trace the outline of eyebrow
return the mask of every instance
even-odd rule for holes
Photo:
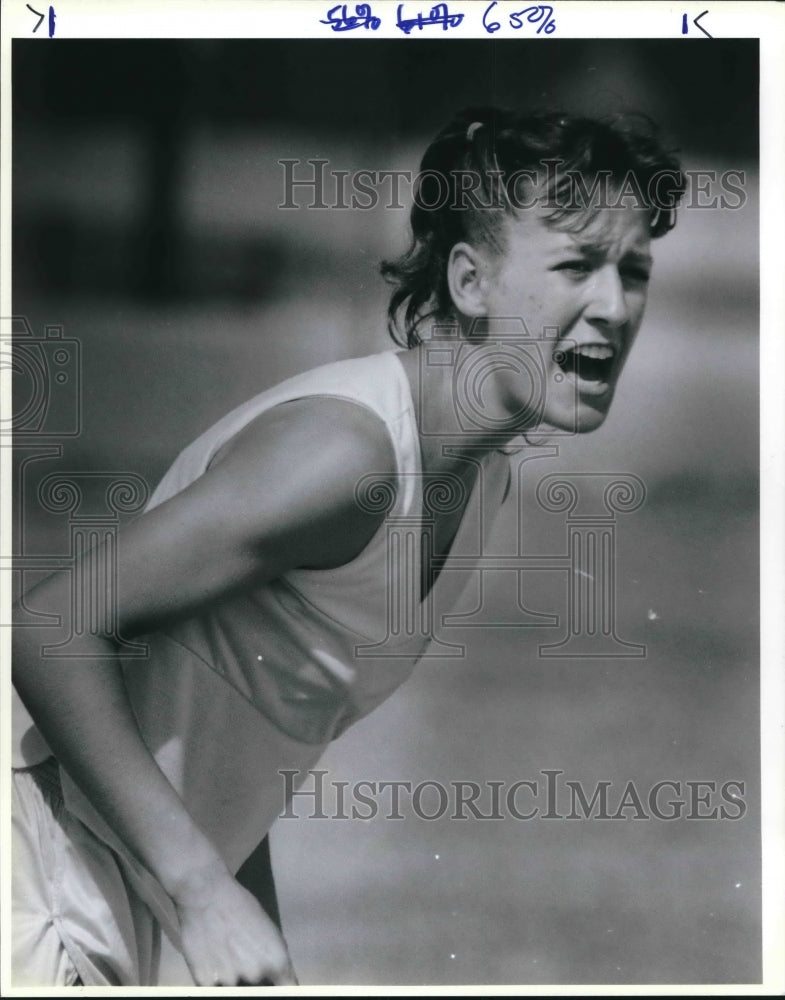
[[[648,266],[653,266],[653,257],[646,252],[631,250],[623,255],[621,260]]]
[[[561,247],[554,252],[554,256],[567,253],[578,253],[589,258],[602,256],[607,251],[607,244],[600,242],[588,242]],[[631,259],[642,263],[653,264],[653,257],[647,252],[634,249],[630,249],[623,255],[623,259]]]

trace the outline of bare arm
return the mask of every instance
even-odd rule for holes
[[[213,467],[186,490],[129,525],[120,538],[118,622],[121,634],[131,635],[155,629],[172,618],[188,615],[235,589],[273,579],[293,566],[337,566],[356,556],[378,527],[379,519],[356,508],[353,485],[365,472],[393,468],[392,448],[381,421],[352,404],[334,400],[302,400],[278,407],[254,421],[221,453]],[[59,761],[129,848],[158,879],[177,907],[185,955],[198,985],[292,981],[285,945],[254,899],[229,874],[215,848],[197,826],[143,742],[129,704],[112,640],[108,636],[84,635],[81,640],[84,659],[41,659],[40,650],[47,637],[39,630],[20,627],[14,634],[14,684]],[[57,575],[39,585],[29,597],[38,606],[66,618],[70,608],[68,581]]]

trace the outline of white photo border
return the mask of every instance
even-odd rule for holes
[[[763,983],[757,984],[518,986],[489,986],[495,995],[771,995],[785,991],[785,676],[783,665],[785,646],[785,445],[785,299],[782,276],[785,200],[782,181],[785,164],[785,11],[782,4],[758,2],[714,3],[702,23],[721,38],[758,38],[760,43],[761,147],[760,169],[762,210],[760,218],[761,338],[760,394],[761,552],[763,952]],[[321,20],[332,3],[307,0],[291,3],[262,0],[161,0],[157,2],[61,0],[57,3],[57,38],[163,37],[170,38],[326,38],[330,33]],[[682,8],[656,2],[555,2],[559,38],[671,38],[679,35]],[[0,264],[0,316],[11,316],[11,39],[30,36],[35,18],[30,7],[46,11],[49,4],[4,0],[2,11],[2,175],[1,185],[2,257]],[[273,990],[283,995],[477,995],[479,987],[432,988],[366,987],[357,989],[323,986]],[[449,10],[466,12],[464,22],[443,39],[487,37],[480,18],[485,5],[468,0],[452,0]],[[401,37],[394,25],[396,2],[373,0],[372,9],[384,18],[376,34],[360,33],[356,44],[371,44],[375,38]],[[41,989],[13,989],[8,981],[8,940],[2,936],[2,994],[8,996],[41,996]],[[160,990],[115,988],[117,996],[163,995],[188,996],[212,991],[168,987]],[[8,928],[10,859],[7,848],[2,854],[2,927]],[[3,673],[1,728],[5,753],[10,742],[8,668]],[[9,776],[5,767],[0,773],[4,846],[8,843]],[[9,551],[9,489],[3,486],[2,552]],[[9,484],[10,449],[2,449],[2,483]],[[2,371],[3,408],[8,413],[10,372]],[[691,19],[699,16],[704,4],[684,3],[684,10]],[[9,664],[9,636],[2,633],[2,663]],[[5,579],[0,599],[6,608],[11,601]],[[248,995],[269,995],[270,989],[247,990]],[[81,995],[106,995],[101,991],[83,988]],[[73,990],[54,990],[45,995],[71,995]],[[39,44],[50,44],[41,25]],[[401,38],[400,44],[416,44],[416,37]],[[498,9],[520,7],[503,1]]]

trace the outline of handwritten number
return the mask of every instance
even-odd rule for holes
[[[408,36],[416,29],[420,32],[427,27],[441,26],[443,32],[458,27],[464,20],[464,13],[450,13],[448,2],[435,3],[426,14],[421,10],[412,16],[404,16],[405,3],[397,3],[396,27]],[[320,23],[327,25],[335,32],[345,32],[361,28],[376,30],[381,26],[381,18],[373,15],[370,3],[355,3],[353,15],[348,13],[349,4],[337,4],[331,7]],[[556,27],[553,5],[537,4],[507,15],[509,28],[520,30],[525,24],[536,25],[536,34],[554,34]],[[482,14],[482,25],[487,34],[494,34],[502,28],[502,23],[493,16],[499,0],[490,0]],[[50,28],[53,33],[53,8],[50,8]]]
[[[502,27],[499,21],[488,21],[488,16],[493,7],[497,6],[498,0],[492,0],[492,1],[483,13],[483,25],[488,33],[493,33],[497,31]]]
[[[530,23],[539,25],[536,32],[538,35],[544,30],[546,34],[551,34],[555,31],[556,25],[553,15],[553,7],[549,5],[539,5],[528,7],[516,13],[510,14],[510,21],[511,27],[518,29],[523,26],[522,16],[527,15],[526,20]]]
[[[709,12],[707,9],[694,18],[692,22],[694,26],[700,30],[706,37],[710,38],[714,37],[699,23]],[[687,13],[683,13],[682,18],[681,33],[684,35],[688,34],[688,30]]]
[[[415,26],[421,31],[425,27],[431,25],[441,25],[444,31],[459,26],[465,17],[462,13],[450,14],[447,3],[440,3],[433,6],[428,15],[424,16],[420,11],[414,18],[403,18],[404,3],[398,4],[396,26],[408,36]]]
[[[517,12],[512,12],[508,15],[509,25],[513,30],[520,30],[524,25],[524,20],[530,24],[538,24],[536,34],[552,34],[556,28],[556,22],[553,15],[554,11],[552,5],[533,5]],[[486,31],[492,35],[502,27],[499,21],[489,19],[490,12],[497,4],[497,0],[493,0],[483,13],[483,25]]]
[[[56,14],[53,6],[49,6],[48,11],[48,34],[51,39],[55,33],[55,28]],[[46,15],[43,14],[34,9],[30,4],[26,4],[27,9],[33,13],[39,18],[35,26],[32,30],[32,33],[36,33],[44,19]]]
[[[339,4],[333,7],[328,11],[326,20],[321,20],[320,23],[330,25],[333,31],[340,32],[353,30],[362,27],[376,31],[381,24],[381,19],[373,15],[370,4],[366,3],[355,4],[355,15],[349,15],[347,10],[348,4]]]
[[[27,9],[28,9],[38,17],[38,20],[35,26],[32,30],[32,34],[36,32],[44,19],[44,15],[40,13],[28,4],[26,4]]]

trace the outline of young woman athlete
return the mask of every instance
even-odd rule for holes
[[[35,628],[15,629],[13,675],[19,697],[14,782],[14,974],[16,984],[156,984],[163,951],[175,949],[184,959],[183,976],[202,986],[295,982],[285,942],[258,900],[235,877],[282,810],[280,770],[313,767],[327,743],[389,695],[409,674],[428,640],[421,631],[391,626],[390,593],[402,591],[417,609],[433,598],[449,604],[462,577],[450,571],[450,558],[477,549],[473,525],[482,506],[485,530],[510,481],[505,443],[540,424],[586,433],[602,424],[644,313],[651,264],[650,241],[671,229],[683,182],[677,163],[650,131],[559,114],[523,115],[486,108],[461,114],[439,134],[424,155],[408,253],[382,270],[395,287],[390,306],[390,328],[401,349],[327,365],[284,382],[233,411],[182,452],[159,485],[145,513],[120,534],[119,631],[146,643],[147,657],[122,659],[109,632],[82,633],[80,659],[40,655],[49,635]],[[69,619],[70,581],[59,573],[26,594],[26,604]],[[392,524],[412,524],[421,523],[420,539],[399,563],[388,560]],[[84,568],[98,586],[101,551]]]

